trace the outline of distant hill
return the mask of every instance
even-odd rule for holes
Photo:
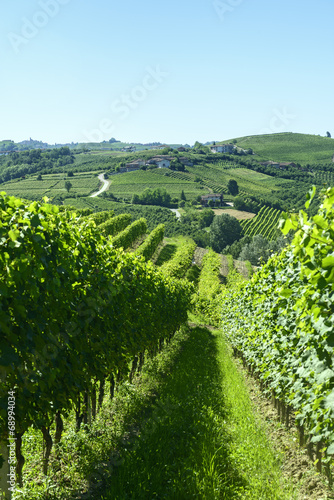
[[[157,142],[144,144],[140,143],[131,143],[123,142],[113,139],[112,141],[77,143],[72,142],[70,143],[59,144],[57,143],[52,145],[38,140],[34,140],[30,138],[29,140],[25,140],[17,143],[11,140],[4,140],[0,141],[0,153],[15,152],[36,149],[43,149],[41,150],[60,148],[66,146],[72,149],[80,151],[101,151],[108,150],[120,151],[124,148],[132,147],[137,151],[156,149],[162,148],[165,146],[176,148],[182,146],[182,144],[171,144],[167,145],[164,143]]]
[[[240,137],[223,142],[230,142],[237,140],[236,145],[244,149],[252,149],[255,154],[254,159],[261,161],[271,160],[284,162],[296,162],[304,165],[310,163],[327,163],[331,162],[334,154],[334,139],[315,135],[294,133],[279,133],[277,134],[259,135]]]
[[[25,140],[17,143],[11,140],[4,140],[0,141],[0,153],[6,153],[24,151],[36,149],[43,149],[41,150],[60,148],[66,146],[74,149],[77,145],[77,143],[63,144],[57,144],[51,145],[47,143],[38,140],[34,140],[30,138],[29,140]]]

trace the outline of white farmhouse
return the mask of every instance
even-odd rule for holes
[[[161,156],[157,156],[149,160],[146,164],[147,165],[155,165],[159,168],[169,168],[171,162],[170,157],[169,157],[162,155]]]
[[[234,147],[236,147],[232,144],[221,144],[219,145],[215,145],[210,147],[211,151],[214,153],[233,153]]]

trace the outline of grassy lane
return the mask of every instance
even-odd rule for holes
[[[221,499],[283,500],[295,498],[290,488],[281,479],[279,458],[272,452],[263,428],[254,418],[248,394],[240,374],[233,363],[220,333],[211,334],[207,329],[198,327],[180,335],[177,353],[170,368],[156,374],[162,380],[157,401],[145,422],[122,455],[119,466],[115,469],[100,500],[130,499],[141,500],[159,499],[186,500],[193,498],[206,500]]]

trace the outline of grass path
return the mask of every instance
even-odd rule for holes
[[[138,427],[135,438],[123,452],[120,464],[112,474],[102,495],[96,498],[107,500],[120,500],[124,499],[143,500],[159,499],[182,500],[198,499],[209,500],[223,499],[284,500],[296,498],[291,487],[282,480],[280,459],[272,450],[262,424],[254,417],[248,393],[242,377],[232,360],[221,334],[217,332],[212,333],[205,328],[196,327],[179,335],[174,357],[169,359],[169,364],[156,374],[161,380],[158,397],[144,424]]]

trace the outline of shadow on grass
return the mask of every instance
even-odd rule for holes
[[[178,352],[170,371],[165,371],[158,398],[151,410],[151,414],[146,420],[123,456],[123,462],[115,470],[101,499],[108,500],[122,499],[145,500],[156,499],[187,500],[193,498],[209,500],[240,498],[240,490],[244,485],[229,454],[229,437],[224,429],[227,416],[222,389],[222,376],[217,360],[217,349],[216,338],[206,329],[197,327],[189,332],[181,341]]]
[[[155,263],[155,265],[160,266],[171,259],[175,253],[177,249],[177,245],[175,244],[166,244],[162,249]]]

